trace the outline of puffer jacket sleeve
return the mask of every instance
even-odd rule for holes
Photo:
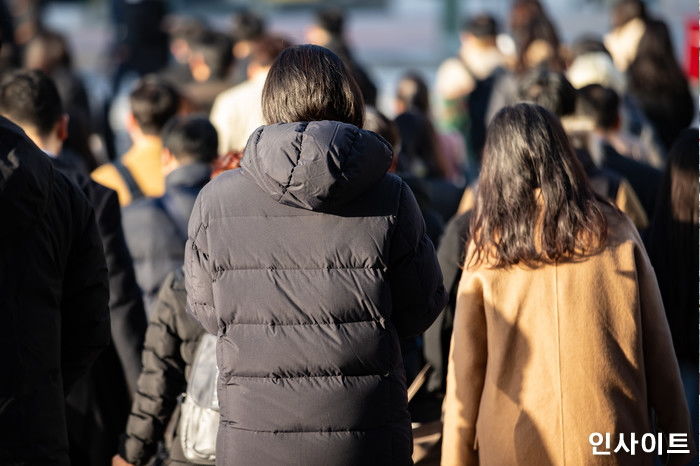
[[[155,309],[148,326],[142,358],[143,368],[138,381],[138,387],[118,454],[129,463],[136,465],[147,464],[156,452],[159,441],[163,440],[165,430],[177,405],[177,397],[186,390],[187,383],[185,374],[186,362],[183,358],[180,350],[184,338],[177,324],[177,314],[184,312],[186,297],[181,278],[178,286],[177,271],[167,277],[159,294]]]
[[[465,272],[460,282],[454,321],[454,330],[452,335],[448,367],[446,395],[443,407],[444,417],[442,448],[442,466],[477,466],[479,462],[476,441],[476,422],[485,378],[487,357],[486,324],[483,301],[483,294],[480,282],[475,275]]]
[[[447,298],[440,269],[433,245],[426,234],[424,221],[414,196],[406,184],[402,183],[396,224],[391,246],[390,265],[390,280],[393,304],[392,318],[400,337],[404,338],[419,335],[429,327],[445,306]]]
[[[206,226],[202,214],[202,201],[207,191],[206,187],[197,198],[191,214],[188,229],[188,239],[186,244],[184,265],[187,294],[187,312],[193,315],[208,332],[215,335],[218,333],[218,321],[214,305],[212,283],[212,268],[209,257]]]
[[[679,368],[675,354],[671,335],[665,313],[661,296],[654,271],[639,238],[635,253],[639,292],[645,372],[650,406],[655,411],[658,432],[686,434],[689,454],[668,454],[668,465],[686,465],[697,453],[689,412],[686,401]],[[669,445],[668,438],[663,445]]]
[[[68,261],[66,265],[61,306],[62,334],[61,356],[64,388],[64,393],[68,394],[72,386],[89,368],[102,350],[110,344],[110,318],[108,305],[109,297],[107,270],[102,244],[98,232],[93,209],[78,188],[63,175],[57,172],[57,180],[63,189],[75,191],[71,195],[76,232],[72,240]]]

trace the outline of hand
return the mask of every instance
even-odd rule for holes
[[[120,456],[119,455],[115,455],[112,460],[112,466],[134,466],[130,463],[129,463]]]

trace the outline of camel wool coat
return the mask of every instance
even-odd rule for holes
[[[659,433],[687,433],[690,455],[673,454],[667,464],[685,464],[694,452],[689,414],[670,334],[654,272],[636,229],[627,217],[603,205],[609,226],[606,247],[598,254],[573,262],[543,265],[533,269],[525,267],[493,268],[482,265],[465,268],[460,283],[449,362],[441,465],[651,465],[654,457],[637,446],[634,456],[622,450],[614,454],[622,432],[628,449],[632,431],[638,438],[654,431],[649,412],[653,408]],[[593,433],[610,434],[610,455],[594,456],[589,436]],[[467,262],[474,250],[470,245]],[[604,443],[597,451],[606,451]],[[664,452],[669,442],[664,438]]]

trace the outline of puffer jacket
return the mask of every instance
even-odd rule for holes
[[[143,369],[138,381],[138,390],[135,396],[124,435],[121,442],[119,453],[127,462],[138,466],[148,464],[156,454],[159,442],[163,440],[169,452],[169,464],[188,464],[184,457],[177,435],[177,423],[179,419],[178,398],[186,389],[190,370],[199,341],[204,331],[200,324],[185,312],[186,296],[182,269],[178,269],[167,276],[160,290],[153,314],[148,327],[143,355]]]
[[[0,417],[0,465],[38,464],[69,465],[65,396],[110,342],[110,323],[107,269],[93,210],[79,188],[53,167],[47,156],[33,144],[19,127],[0,116],[0,261]]]
[[[337,121],[269,125],[255,130],[248,143],[241,169],[222,174],[201,191],[191,216],[185,262],[188,308],[210,333],[218,335],[217,357],[220,373],[218,388],[221,413],[216,464],[254,466],[261,465],[410,465],[412,440],[399,338],[420,334],[430,325],[445,305],[446,296],[434,249],[425,233],[424,223],[412,192],[400,178],[386,173],[392,158],[390,146],[378,135]]]

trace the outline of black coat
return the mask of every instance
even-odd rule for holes
[[[275,125],[258,128],[250,138],[241,169],[222,174],[203,189],[192,212],[185,262],[188,308],[209,332],[218,335],[219,397],[222,418],[218,436],[217,463],[224,465],[407,465],[411,463],[412,438],[399,338],[421,334],[442,310],[446,297],[433,247],[427,237],[419,208],[408,186],[396,176],[386,174],[392,157],[390,145],[374,134],[344,123],[324,121]]]
[[[178,397],[186,391],[189,374],[199,340],[205,331],[195,319],[185,312],[186,298],[183,271],[179,269],[166,277],[160,290],[155,308],[148,327],[143,355],[143,370],[138,383],[138,391],[134,399],[126,429],[119,451],[120,456],[130,463],[138,466],[148,464],[157,452],[158,442],[164,441],[170,453],[170,459],[174,462],[187,463],[182,453],[177,432],[177,423],[179,418]]]
[[[427,390],[441,395],[445,393],[449,351],[452,334],[458,286],[462,273],[462,267],[465,257],[465,251],[468,235],[468,227],[471,215],[471,211],[452,217],[446,226],[437,253],[443,279],[444,286],[448,293],[449,299],[445,309],[425,333],[424,338],[424,353],[426,361],[430,364],[433,369],[428,379]]]
[[[166,192],[162,198],[144,198],[136,201],[123,209],[123,223],[127,244],[133,258],[137,281],[142,291],[148,315],[152,313],[160,286],[167,275],[183,265],[187,225],[195,200],[200,190],[210,180],[211,166],[201,163],[193,163],[176,168],[165,178]]]
[[[627,179],[641,203],[649,219],[653,218],[656,201],[662,178],[662,174],[660,170],[620,154],[608,144],[602,144],[602,159],[601,164],[602,168],[612,171]]]
[[[79,188],[53,167],[47,156],[36,147],[19,128],[4,118],[0,118],[0,270],[0,369],[3,375],[0,379],[0,463],[45,464],[69,465],[65,413],[65,396],[110,341],[109,295],[106,263],[92,208]]]
[[[101,354],[86,376],[79,380],[67,400],[68,408],[67,415],[69,439],[71,446],[71,460],[74,466],[82,464],[99,464],[108,462],[116,452],[118,438],[126,421],[132,395],[136,390],[136,383],[141,370],[141,354],[146,326],[146,318],[140,290],[136,282],[132,261],[125,241],[121,220],[121,211],[116,192],[97,183],[61,158],[52,158],[54,166],[78,185],[94,208],[98,229],[104,249],[109,276],[111,329],[112,343],[108,349]]]

